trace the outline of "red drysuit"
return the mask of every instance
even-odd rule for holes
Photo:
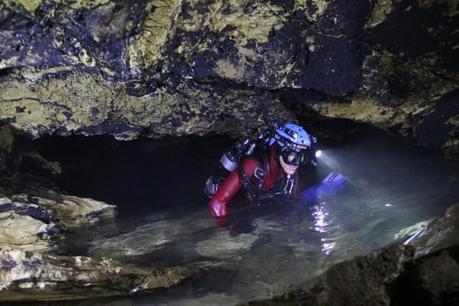
[[[243,186],[243,180],[241,176],[245,175],[248,181],[255,175],[256,175],[262,170],[262,181],[260,185],[261,192],[266,191],[267,192],[276,185],[282,177],[283,171],[279,163],[279,159],[277,151],[273,144],[269,149],[262,157],[262,162],[254,157],[247,157],[242,162],[242,169],[236,169],[225,179],[215,194],[210,200],[209,204],[211,213],[216,218],[225,218],[227,215],[227,207],[230,201],[233,199]]]

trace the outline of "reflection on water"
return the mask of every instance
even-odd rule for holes
[[[266,296],[273,290],[310,279],[320,274],[332,264],[359,254],[365,254],[396,239],[404,239],[411,231],[400,232],[406,228],[439,215],[451,204],[459,200],[457,162],[442,160],[432,154],[400,144],[387,137],[379,135],[324,149],[319,163],[318,176],[324,179],[332,170],[343,174],[347,181],[346,188],[333,192],[325,187],[294,202],[276,202],[254,207],[242,197],[232,203],[230,220],[226,226],[218,226],[208,213],[207,200],[202,194],[202,184],[229,141],[209,142],[205,139],[153,145],[147,141],[119,144],[112,148],[110,157],[103,160],[98,159],[96,151],[72,152],[86,162],[75,165],[75,159],[61,161],[67,173],[61,182],[70,192],[119,205],[121,214],[117,220],[88,230],[92,233],[71,238],[67,246],[69,252],[114,257],[124,261],[144,264],[187,265],[196,270],[199,277],[181,286],[143,296],[99,300],[96,304],[143,305],[231,305],[257,297]],[[95,301],[83,301],[67,305],[93,305]],[[97,159],[97,165],[90,161]],[[54,156],[59,161],[59,153]]]
[[[327,243],[327,240],[323,238],[321,240],[323,243],[321,250],[324,254],[329,255],[332,250],[333,250],[336,245],[336,243],[334,242]]]
[[[314,226],[313,228],[316,232],[320,233],[324,233],[329,232],[328,227],[332,222],[328,219],[327,202],[319,202],[319,203],[312,205],[312,209],[313,222]],[[336,242],[327,238],[320,238],[322,245],[321,250],[325,255],[329,255],[336,245]]]
[[[313,219],[313,230],[319,233],[325,233],[330,232],[329,225],[331,225],[331,221],[329,219],[329,214],[327,210],[327,202],[319,202],[319,203],[311,205],[311,212]],[[336,244],[333,239],[327,238],[320,238],[322,245],[320,250],[326,255],[330,255],[330,252],[335,248]]]
[[[321,202],[317,204],[312,206],[312,215],[314,218],[314,230],[315,230],[322,233],[326,232],[326,228],[329,223],[327,220],[328,213],[326,209],[326,204],[325,202]]]

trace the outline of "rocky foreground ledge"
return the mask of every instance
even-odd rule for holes
[[[0,301],[25,301],[29,300],[42,301],[77,299],[124,295],[164,287],[169,287],[189,276],[189,271],[184,268],[162,268],[158,269],[142,267],[128,266],[106,257],[94,258],[82,256],[55,256],[49,253],[31,252],[14,249],[1,249],[0,254],[1,269],[0,278]]]
[[[190,273],[186,268],[165,268],[130,266],[105,257],[65,256],[55,255],[58,251],[57,241],[70,231],[78,231],[79,227],[93,224],[102,220],[113,218],[116,214],[115,206],[90,199],[67,195],[63,195],[36,185],[34,190],[30,190],[20,194],[7,194],[15,189],[0,190],[0,301],[51,300],[59,300],[124,295],[173,285],[188,277]],[[2,179],[2,187],[15,184],[10,180]]]
[[[273,297],[249,302],[245,305],[396,305],[459,305],[459,203],[448,209],[443,217],[436,219],[425,227],[421,227],[404,242],[394,244],[386,247],[370,255],[358,257],[335,265],[322,275],[315,279],[301,285],[286,289],[282,292],[275,293]]]

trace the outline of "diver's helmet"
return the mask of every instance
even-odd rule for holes
[[[283,161],[291,165],[298,165],[305,162],[310,156],[313,144],[315,142],[315,138],[310,135],[304,128],[297,124],[293,123],[286,123],[276,126],[274,134],[274,138],[277,145],[280,151]]]

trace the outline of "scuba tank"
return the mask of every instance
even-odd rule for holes
[[[272,136],[274,132],[275,127],[274,125],[274,129],[269,129],[259,134],[255,139],[251,138],[244,138],[236,143],[228,150],[223,154],[220,160],[220,165],[225,169],[230,172],[231,172],[238,168],[240,163],[243,158],[252,155],[256,149],[262,149],[271,145],[276,141]]]
[[[237,143],[231,148],[223,154],[220,160],[221,165],[228,171],[230,172],[234,171],[238,167],[241,160],[242,156],[247,156],[253,153],[256,146],[255,142],[247,138]]]

